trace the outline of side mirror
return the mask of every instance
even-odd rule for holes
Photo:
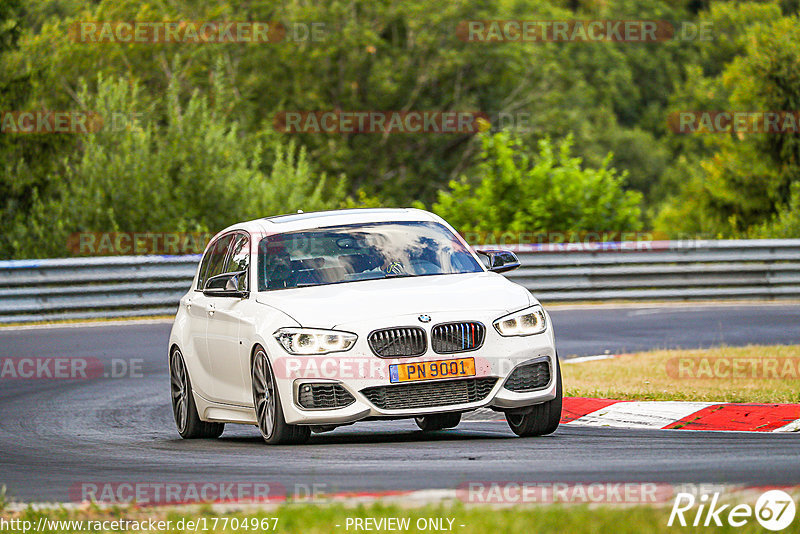
[[[518,258],[513,252],[500,250],[476,250],[477,253],[487,257],[489,262],[488,269],[492,272],[500,273],[507,272],[520,267],[520,263]]]
[[[211,296],[247,298],[248,292],[239,289],[239,280],[243,277],[247,275],[247,271],[241,271],[237,272],[220,274],[209,278],[206,282],[203,291],[204,295]]]

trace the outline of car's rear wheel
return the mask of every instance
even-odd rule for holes
[[[309,426],[292,425],[285,423],[280,397],[277,391],[273,372],[268,358],[263,348],[258,346],[255,351],[251,369],[253,399],[258,423],[258,427],[266,443],[271,444],[297,444],[306,442],[310,438],[311,430]]]
[[[521,437],[539,436],[551,434],[556,431],[560,423],[562,407],[562,384],[560,367],[557,356],[555,362],[557,371],[556,376],[557,380],[556,395],[554,399],[531,407],[523,412],[506,412],[506,418],[509,426],[514,433]]]
[[[455,427],[460,423],[461,417],[461,413],[455,413],[437,414],[420,417],[416,417],[415,421],[418,427],[423,431],[436,431]]]
[[[178,431],[182,438],[187,439],[218,438],[224,431],[224,423],[203,422],[198,414],[192,391],[191,381],[181,351],[176,347],[170,355],[170,370],[171,396],[173,413]]]

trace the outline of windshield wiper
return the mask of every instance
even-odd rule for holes
[[[409,273],[386,273],[384,278],[395,278],[410,277],[417,276]]]

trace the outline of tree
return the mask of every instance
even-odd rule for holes
[[[731,237],[747,235],[757,232],[763,235],[773,221],[786,220],[785,210],[791,209],[793,188],[800,180],[800,134],[796,130],[776,133],[733,132],[707,135],[704,141],[712,153],[693,166],[680,191],[661,211],[656,221],[657,228],[673,233],[679,232]],[[795,111],[800,109],[800,30],[797,17],[779,19],[771,24],[755,23],[748,30],[744,55],[737,56],[725,67],[717,82],[727,96],[722,109],[736,111],[771,112]]]
[[[177,87],[169,86],[166,117],[154,116],[143,105],[140,85],[123,80],[99,78],[95,95],[85,84],[79,98],[86,108],[105,118],[102,130],[84,135],[82,150],[64,163],[65,173],[58,182],[57,193],[51,197],[37,199],[31,216],[18,220],[12,233],[16,257],[64,256],[69,234],[84,231],[161,232],[215,232],[238,221],[304,209],[309,211],[337,207],[344,196],[343,181],[330,184],[324,175],[314,171],[303,148],[243,134],[225,114],[233,94],[220,75],[215,83],[214,102],[197,93],[183,105],[179,101]],[[111,127],[109,118],[114,118],[121,129]],[[125,110],[125,122],[118,118],[119,110]]]

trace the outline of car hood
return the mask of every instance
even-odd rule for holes
[[[304,327],[331,328],[343,323],[351,323],[393,316],[454,311],[482,310],[486,311],[509,312],[521,309],[535,302],[528,290],[495,273],[484,272],[453,275],[426,276],[407,278],[369,280],[321,286],[279,290],[259,293],[256,297],[257,302],[273,307],[289,315]]]

